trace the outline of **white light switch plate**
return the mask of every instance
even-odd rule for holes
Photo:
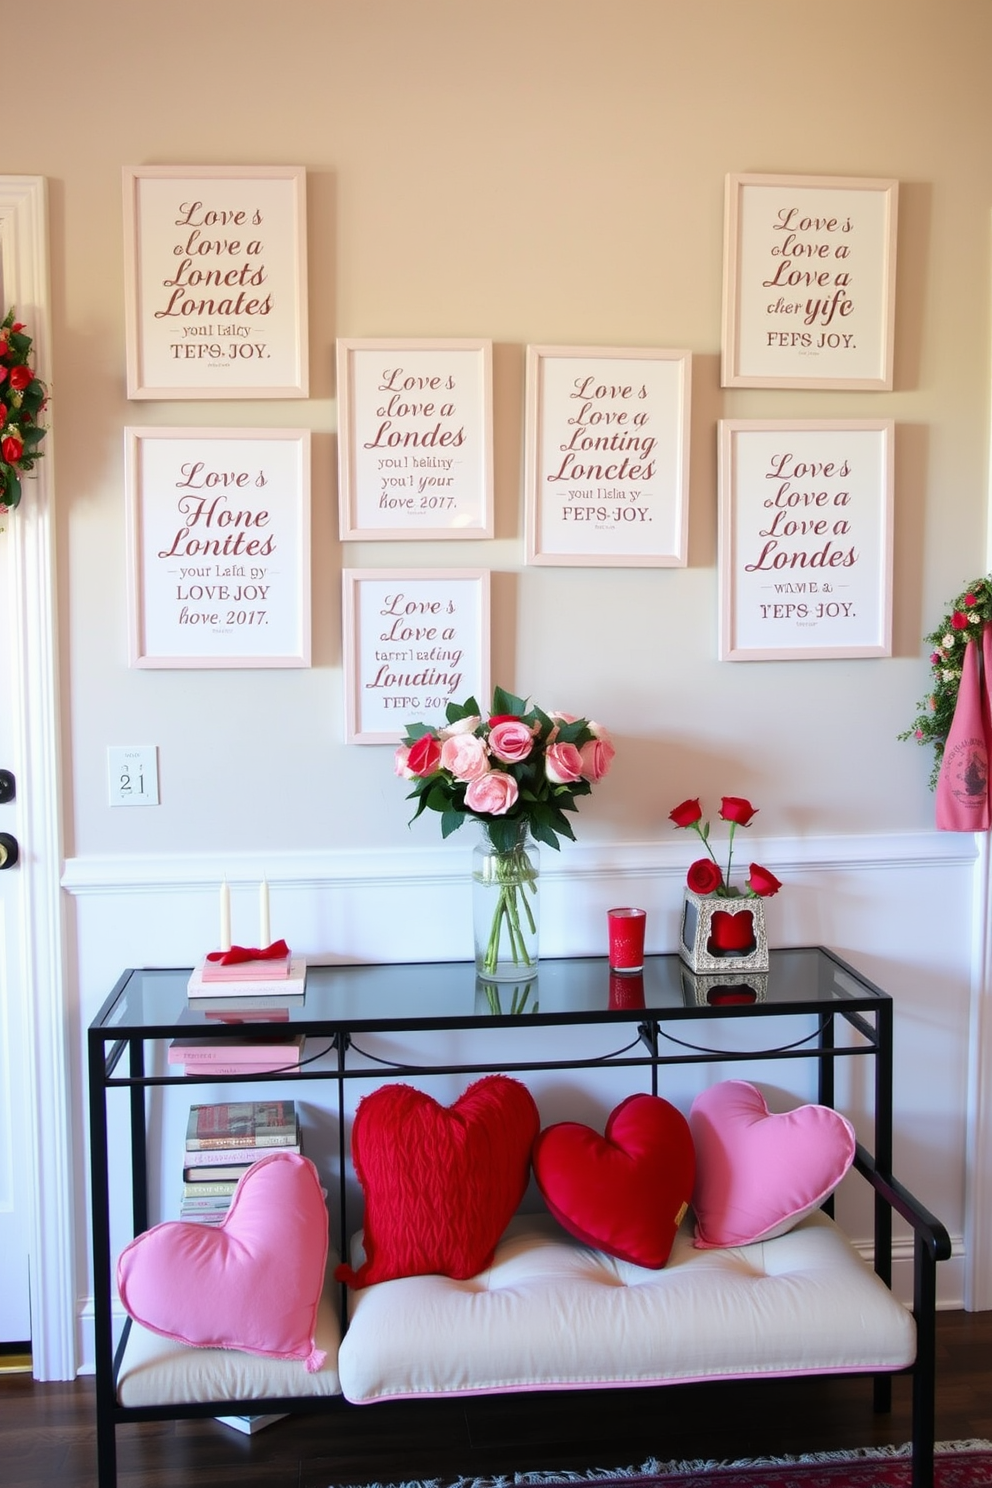
[[[108,746],[109,800],[111,806],[147,806],[159,804],[159,794],[157,760],[157,746]]]

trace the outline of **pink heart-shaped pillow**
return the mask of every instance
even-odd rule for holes
[[[308,1372],[319,1370],[325,1355],[315,1347],[314,1333],[328,1250],[327,1213],[315,1165],[299,1154],[275,1152],[257,1162],[242,1176],[225,1219],[217,1227],[182,1221],[165,1222],[140,1235],[125,1248],[118,1261],[117,1283],[121,1301],[131,1317],[154,1332],[192,1346],[233,1348],[277,1358],[305,1360]]]
[[[657,1269],[667,1262],[677,1229],[692,1197],[695,1163],[692,1139],[685,1117],[664,1098],[638,1093],[626,1099],[609,1116],[604,1137],[583,1124],[567,1122],[545,1128],[536,1142],[533,1157],[536,1179],[550,1211],[564,1228],[586,1243],[631,1263]]]
[[[529,1176],[530,1152],[540,1124],[534,1099],[522,1083],[502,1075],[491,1075],[474,1082],[451,1107],[442,1107],[434,1098],[408,1085],[384,1085],[359,1102],[352,1130],[352,1158],[365,1200],[363,1245],[366,1259],[357,1269],[342,1264],[336,1276],[355,1288],[402,1276],[438,1274],[462,1280],[480,1273],[490,1263],[497,1243],[523,1195]]]
[[[854,1159],[855,1135],[852,1126],[840,1113],[822,1105],[807,1105],[783,1114],[771,1114],[762,1094],[745,1081],[729,1080],[711,1087],[696,1097],[688,1117],[696,1149],[697,1177],[692,1201],[697,1221],[695,1246],[702,1249],[743,1245],[780,1236],[821,1205],[843,1177]]]

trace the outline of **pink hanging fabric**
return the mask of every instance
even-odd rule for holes
[[[962,672],[952,725],[945,745],[936,792],[936,825],[939,830],[974,832],[987,830],[992,822],[989,797],[989,738],[991,732],[987,692],[980,673],[977,641],[969,639],[965,651]],[[983,654],[986,676],[992,655],[992,644],[987,626],[983,638]]]

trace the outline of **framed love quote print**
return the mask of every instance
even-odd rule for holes
[[[731,175],[727,179],[725,215],[722,385],[732,387],[889,390],[893,385],[896,238],[898,183],[891,179]]]
[[[889,420],[837,420],[797,421],[726,420],[719,425],[720,659],[730,661],[876,657],[891,656],[893,461],[893,423]]]
[[[343,570],[343,623],[347,742],[361,744],[399,743],[406,723],[421,722],[438,728],[447,725],[446,705],[474,696],[481,703],[490,696],[490,574],[488,570],[350,570]]]
[[[490,340],[340,339],[337,348],[338,389],[339,533],[342,540],[426,540],[488,538],[493,537],[492,346]]]
[[[129,399],[222,399],[306,397],[308,392],[306,177],[303,167],[200,167],[144,166],[123,168],[124,193],[127,391]]]
[[[525,463],[525,513],[527,562],[537,565],[584,566],[684,566],[687,560],[688,473],[691,354],[681,350],[532,346],[527,349]]]
[[[310,430],[258,429],[179,429],[156,427],[125,429],[126,517],[128,564],[129,660],[137,668],[264,668],[309,666],[311,653],[310,580]]]

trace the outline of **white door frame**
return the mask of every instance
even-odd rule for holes
[[[62,844],[53,490],[53,435],[49,431],[44,456],[26,487],[21,505],[5,519],[12,588],[12,720],[21,772],[17,785],[21,856],[15,870],[21,877],[22,988],[27,998],[23,1060],[28,1109],[25,1131],[31,1187],[30,1237],[32,1358],[35,1379],[72,1379],[77,1367],[74,1244],[74,1183],[70,1134],[70,1079],[66,1045],[65,944],[61,888]],[[42,177],[0,176],[0,244],[5,298],[29,327],[35,344],[37,370],[50,383],[51,340],[46,181]]]

